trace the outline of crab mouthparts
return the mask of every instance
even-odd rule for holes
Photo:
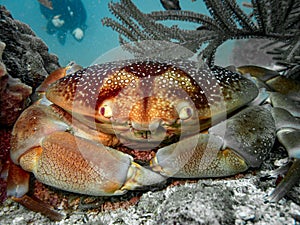
[[[147,130],[149,131],[145,130],[137,130],[133,128],[131,128],[131,133],[132,131],[137,138],[146,139],[151,139],[151,131]]]
[[[165,137],[166,131],[161,125],[161,123],[160,121],[156,121],[149,124],[143,124],[132,122],[131,121],[131,126],[130,130],[135,137],[135,138],[140,139],[142,139],[150,141],[160,141]]]

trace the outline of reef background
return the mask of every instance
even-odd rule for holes
[[[37,86],[41,83],[50,72],[60,67],[57,56],[48,53],[48,48],[42,40],[36,36],[29,26],[19,21],[13,19],[10,13],[6,10],[4,6],[0,6],[0,112],[0,138],[1,142],[0,149],[0,169],[1,171],[6,162],[10,148],[9,143],[11,130],[14,123],[20,114],[30,103],[30,96],[34,91]],[[0,197],[0,202],[6,198],[5,193],[5,182],[1,178],[0,183],[1,194]]]
[[[250,171],[243,175],[222,179],[204,179],[188,182],[184,180],[172,181],[169,186],[154,190],[134,193],[122,197],[102,198],[86,207],[82,202],[78,202],[77,206],[65,211],[62,206],[57,209],[67,213],[65,220],[58,222],[54,222],[38,213],[31,212],[9,199],[0,204],[0,224],[127,224],[252,224],[299,224],[300,206],[300,185],[296,186],[288,197],[283,199],[278,204],[265,202],[266,195],[272,191],[275,186],[275,179],[265,179],[264,174],[268,173],[273,167],[274,159],[282,157],[282,149],[279,148],[263,165],[259,171]],[[48,53],[48,49],[41,39],[36,36],[29,26],[19,21],[14,20],[5,8],[0,7],[0,41],[6,44],[2,56],[2,68],[7,68],[1,74],[0,105],[1,109],[0,152],[0,170],[6,161],[9,149],[9,141],[12,125],[17,117],[30,102],[29,96],[46,76],[52,71],[59,67],[58,58],[54,55]],[[1,199],[4,200],[5,181],[0,180]],[[68,197],[68,193],[59,193],[64,198]],[[34,187],[39,188],[39,184]]]

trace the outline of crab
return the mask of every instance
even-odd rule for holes
[[[29,174],[32,173],[40,182],[66,191],[89,195],[102,196],[121,195],[128,191],[163,182],[170,177],[186,178],[225,177],[241,173],[251,168],[259,167],[270,152],[277,136],[288,152],[292,165],[284,179],[270,196],[270,200],[277,201],[284,196],[299,179],[300,137],[299,112],[298,102],[293,97],[298,95],[300,85],[269,70],[251,66],[238,68],[234,71],[217,66],[209,67],[190,60],[170,60],[147,59],[143,60],[128,60],[98,64],[82,69],[58,79],[57,77],[43,84],[40,92],[41,99],[24,111],[15,124],[12,135],[11,146],[11,159],[15,167],[9,174],[8,194],[28,207],[38,204],[26,195],[28,191]],[[155,149],[156,154],[147,165],[140,165],[129,155],[115,149],[119,146],[124,146],[131,149],[146,151]],[[274,91],[274,79],[284,79],[286,84],[293,85],[293,90],[286,88],[281,94]],[[250,73],[256,77],[252,78],[242,75]],[[43,212],[47,214],[51,210],[44,207]]]

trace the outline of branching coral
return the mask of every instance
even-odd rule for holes
[[[295,66],[300,63],[300,2],[296,0],[252,0],[250,5],[253,12],[249,15],[237,4],[235,0],[203,0],[211,16],[204,15],[196,12],[180,10],[171,10],[146,13],[141,12],[130,0],[121,0],[120,3],[110,3],[109,8],[111,12],[119,21],[107,17],[102,20],[103,24],[110,27],[119,33],[120,44],[125,44],[129,41],[157,40],[172,41],[181,45],[200,55],[209,65],[213,64],[216,50],[223,43],[228,40],[254,38],[265,38],[271,40],[270,45],[274,46],[273,50],[268,53],[273,54],[277,63],[288,67]],[[177,21],[183,21],[198,24],[198,28],[194,30],[181,29],[178,25],[168,26],[161,23],[168,20]],[[132,46],[132,51],[143,53],[142,46]]]

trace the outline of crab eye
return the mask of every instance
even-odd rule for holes
[[[190,103],[191,102],[180,100],[175,103],[176,110],[178,114],[180,120],[186,120],[193,116],[194,112],[194,110]]]
[[[106,118],[108,118],[112,117],[112,110],[110,106],[108,105],[104,105],[100,107],[99,112],[100,114]]]
[[[186,106],[182,108],[179,113],[179,117],[181,120],[185,120],[189,118],[193,115],[193,109],[190,107],[188,106]]]

